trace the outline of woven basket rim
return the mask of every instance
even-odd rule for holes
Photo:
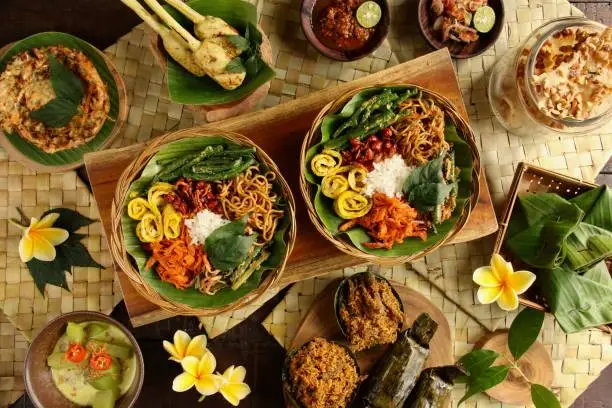
[[[447,98],[435,91],[418,85],[403,82],[401,83],[387,83],[360,87],[347,92],[340,97],[324,106],[315,119],[302,144],[300,155],[300,170],[299,181],[301,193],[306,205],[309,218],[319,232],[338,249],[347,254],[363,259],[368,262],[374,262],[380,264],[395,264],[409,262],[424,257],[449,241],[458,234],[467,222],[472,210],[478,202],[480,191],[480,156],[474,132],[468,122],[460,113],[452,102]],[[472,151],[472,194],[469,201],[465,204],[459,219],[455,224],[450,232],[438,242],[423,250],[409,255],[397,256],[380,256],[367,253],[354,246],[349,239],[333,236],[322,223],[313,205],[313,186],[305,179],[305,158],[307,150],[320,139],[320,126],[324,117],[337,112],[355,95],[361,91],[386,86],[401,86],[418,88],[423,93],[436,99],[436,102],[441,102],[445,113],[450,115],[452,121],[458,128],[462,127],[467,131],[460,134]]]
[[[278,282],[283,272],[296,240],[296,233],[295,200],[287,182],[277,166],[269,156],[259,146],[243,135],[233,132],[211,128],[202,129],[198,128],[187,128],[158,137],[148,142],[143,150],[126,168],[118,180],[111,206],[111,224],[110,251],[115,261],[128,278],[135,289],[141,296],[163,309],[176,314],[198,316],[212,316],[231,311],[243,307],[259,298],[269,289]],[[286,210],[289,217],[289,225],[285,234],[287,248],[279,267],[267,271],[258,287],[241,298],[221,307],[213,307],[195,308],[168,298],[160,294],[149,286],[133,263],[133,258],[127,251],[124,243],[121,220],[127,199],[130,186],[141,174],[144,167],[161,148],[170,143],[187,138],[202,137],[220,137],[238,144],[255,147],[258,161],[264,164],[277,175],[276,181],[287,203]]]
[[[568,188],[573,187],[584,188],[590,190],[599,187],[599,185],[564,174],[525,162],[520,162],[517,167],[510,189],[503,214],[495,240],[493,251],[494,254],[507,255],[504,244],[506,239],[506,232],[519,194],[528,193],[527,191],[519,191],[519,187],[521,182],[527,174],[532,174],[536,173],[545,175],[553,180],[557,180],[559,184],[563,183]],[[527,307],[548,313],[550,313],[549,309],[543,305],[525,297],[525,295],[519,295],[519,303]],[[612,333],[612,325],[600,326],[599,329],[605,332]]]

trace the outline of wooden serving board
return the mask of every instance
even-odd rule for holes
[[[350,90],[365,86],[372,86],[393,83],[412,83],[434,90],[450,99],[467,120],[467,115],[451,60],[447,50],[440,50],[416,59],[342,85],[325,89],[266,110],[247,114],[199,127],[220,129],[240,133],[248,137],[265,150],[277,164],[291,187],[295,196],[298,231],[296,244],[280,281],[279,286],[325,274],[331,271],[360,264],[361,260],[342,253],[320,235],[309,220],[299,189],[299,153],[304,136],[309,129],[313,120],[323,106]],[[85,163],[106,235],[111,231],[110,211],[117,181],[126,166],[142,151],[144,144],[137,144],[128,147],[90,153],[85,156]],[[494,233],[498,226],[487,184],[483,172],[480,178],[480,200],[473,210],[468,222],[451,242],[456,243],[469,241]],[[151,323],[171,316],[137,294],[122,271],[116,268],[129,314],[135,326]]]

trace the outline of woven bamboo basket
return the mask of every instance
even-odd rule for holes
[[[598,185],[523,162],[518,165],[511,187],[506,206],[499,227],[493,252],[501,254],[506,259],[511,259],[513,255],[505,248],[506,234],[507,230],[517,198],[521,195],[550,192],[555,193],[566,199],[570,199],[582,193],[598,187]],[[547,305],[540,296],[532,291],[528,291],[524,294],[519,296],[519,303],[525,306],[542,311],[549,312]],[[600,329],[612,333],[612,328],[608,326],[601,326]]]
[[[296,238],[295,202],[289,186],[276,165],[264,151],[244,136],[236,133],[211,129],[206,130],[193,128],[178,131],[153,139],[139,155],[124,171],[118,181],[111,209],[112,230],[110,240],[110,249],[115,261],[125,273],[134,287],[140,295],[161,308],[175,314],[198,316],[211,316],[241,308],[256,300],[277,283],[283,272],[288,258],[293,248]],[[286,210],[290,219],[290,223],[286,233],[287,249],[279,267],[266,273],[263,280],[257,288],[245,296],[225,306],[216,308],[195,308],[169,299],[161,295],[146,283],[125,248],[121,224],[121,218],[127,202],[129,189],[131,185],[140,175],[143,169],[152,157],[165,145],[171,142],[187,138],[213,137],[222,136],[232,142],[245,146],[256,147],[256,158],[276,174],[276,181],[287,203]]]
[[[437,93],[419,86],[410,84],[381,84],[373,86],[363,87],[348,92],[341,97],[325,106],[319,113],[305,137],[302,145],[300,157],[300,187],[307,209],[308,214],[316,229],[339,250],[350,255],[360,258],[367,262],[382,264],[396,264],[408,262],[425,256],[434,251],[459,233],[466,223],[472,210],[478,201],[480,189],[479,185],[480,169],[480,158],[473,131],[467,122],[448,99]],[[455,124],[459,133],[468,144],[471,150],[473,166],[471,186],[472,194],[470,200],[466,203],[458,221],[450,232],[440,241],[426,249],[406,256],[382,257],[367,253],[355,247],[348,238],[332,235],[323,224],[318,216],[314,207],[313,200],[315,192],[314,186],[306,180],[305,175],[306,166],[305,159],[308,149],[319,141],[321,136],[320,127],[325,116],[336,113],[356,94],[366,89],[394,85],[398,85],[416,88],[442,106],[445,112]]]

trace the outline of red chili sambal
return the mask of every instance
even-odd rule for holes
[[[348,51],[358,49],[364,46],[374,32],[374,28],[364,28],[358,22],[356,16],[356,9],[366,0],[332,0],[330,4],[321,11],[318,20],[314,19],[314,29],[321,41],[325,43],[328,47],[343,51]]]

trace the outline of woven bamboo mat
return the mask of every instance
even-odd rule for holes
[[[27,270],[21,265],[17,256],[18,231],[7,224],[7,219],[15,215],[14,206],[19,205],[29,214],[39,213],[51,206],[63,206],[75,208],[94,219],[97,215],[94,199],[73,172],[58,175],[36,174],[11,161],[0,150],[0,305],[9,320],[28,337],[48,319],[62,312],[81,309],[109,311],[120,297],[111,269],[77,268],[71,281],[72,293],[51,288],[45,300],[37,294]],[[580,13],[564,0],[505,0],[507,24],[499,42],[484,55],[457,63],[457,71],[472,125],[477,133],[492,195],[500,206],[509,187],[516,164],[523,160],[592,180],[612,152],[612,124],[602,134],[579,138],[523,140],[508,134],[492,117],[486,98],[486,71],[506,49],[515,45],[546,19]],[[299,0],[257,0],[261,25],[270,37],[276,74],[269,93],[257,108],[269,107],[339,83],[349,81],[426,53],[430,51],[418,33],[415,14],[416,0],[390,0],[394,23],[388,40],[371,56],[355,62],[339,63],[321,56],[306,42],[299,25]],[[123,75],[128,90],[130,111],[128,120],[121,134],[114,142],[114,147],[145,141],[168,131],[193,126],[194,117],[187,108],[169,101],[164,77],[148,48],[148,40],[143,26],[138,26],[105,51]],[[444,293],[467,307],[474,305],[471,289],[461,277],[474,265],[479,265],[487,251],[485,242],[458,245],[438,251],[414,267],[440,286]],[[246,309],[201,321],[211,335],[220,334],[249,316],[259,305],[253,305]],[[111,261],[99,224],[93,224],[85,232],[89,234],[87,245],[94,257],[104,265],[110,265]],[[495,311],[481,309],[484,324],[491,328],[499,325],[504,316],[497,316]],[[0,391],[5,390],[12,377],[3,370],[0,374]],[[8,361],[10,353],[2,354],[8,347],[0,340],[0,364]]]
[[[612,347],[609,336],[597,330],[585,331],[581,333],[566,335],[550,315],[547,315],[540,339],[552,357],[555,374],[553,389],[564,406],[569,406],[586,388],[612,360]],[[451,328],[454,357],[458,358],[470,351],[474,345],[488,330],[491,319],[495,319],[499,327],[508,328],[518,312],[507,313],[497,308],[475,310],[469,309],[468,313],[452,301],[420,274],[409,267],[398,265],[391,267],[382,267],[378,272],[387,278],[401,283],[417,290],[434,303],[444,314]],[[335,271],[326,276],[296,283],[291,288],[284,299],[263,322],[264,326],[283,347],[290,344],[298,324],[306,313],[318,294],[334,279],[367,270],[366,265]],[[499,407],[503,405],[481,393],[464,404],[465,407]],[[457,385],[453,391],[453,404],[454,408],[465,391],[465,385]]]

